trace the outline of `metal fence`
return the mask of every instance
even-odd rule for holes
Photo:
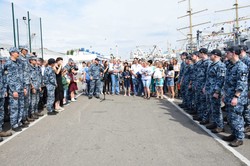
[[[5,1],[2,0],[0,3],[0,46],[2,48],[8,48],[12,46],[20,47],[21,46],[25,46],[29,48],[31,52],[35,52],[42,55],[43,54],[42,37],[42,33],[41,18],[32,13],[32,11],[28,11],[21,7],[12,3]]]

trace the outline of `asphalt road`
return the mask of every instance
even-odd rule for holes
[[[224,165],[231,166],[244,165],[241,161],[207,134],[166,100],[159,100],[155,99],[147,100],[139,97],[107,96],[107,100],[101,102],[97,99],[88,100],[86,96],[80,96],[77,102],[73,103],[62,112],[55,116],[48,116],[1,146],[0,147],[0,166],[25,166],[23,165],[61,166],[118,166],[169,166],[174,165],[199,166],[203,165],[212,166]]]

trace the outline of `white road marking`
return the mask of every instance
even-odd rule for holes
[[[15,132],[12,136],[8,137],[4,137],[4,139],[1,143],[0,141],[0,147],[4,144],[11,140],[26,130],[30,128],[46,117],[47,117],[47,114],[45,114],[45,115],[41,117],[28,125],[30,126],[26,128],[22,128],[22,131],[20,132]],[[75,97],[77,98],[83,94],[81,93],[80,93]]]
[[[196,123],[196,124],[206,132],[218,142],[228,150],[232,153],[240,160],[244,163],[248,165],[250,165],[250,161],[244,156],[240,153],[230,146],[229,146],[227,142],[224,141],[219,137],[204,126],[199,124],[198,122],[193,120],[191,115],[187,114],[184,110],[174,103],[174,102],[168,99],[171,99],[166,96],[163,97],[165,98],[180,111],[190,119]]]

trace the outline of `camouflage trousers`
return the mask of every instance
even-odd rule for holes
[[[1,133],[4,122],[4,106],[5,98],[0,98],[0,131]]]
[[[47,106],[46,107],[48,112],[53,112],[54,110],[55,95],[55,87],[53,86],[48,85],[47,87],[46,85],[47,91]]]
[[[235,106],[236,107],[230,105],[226,105],[226,110],[228,113],[228,117],[227,115],[228,121],[228,122],[232,131],[232,134],[239,140],[243,140],[245,136],[244,133],[244,123],[243,114],[244,106],[239,104]]]
[[[195,92],[195,104],[197,112],[199,118],[202,118],[204,113],[206,113],[207,109],[207,107],[206,103],[207,105],[206,96],[202,91],[202,88],[197,88]]]
[[[92,97],[94,93],[95,90],[95,95],[98,96],[99,96],[100,92],[101,80],[99,79],[94,79],[90,81],[90,87],[89,96],[91,96]]]
[[[31,98],[30,102],[30,106],[29,113],[30,114],[38,113],[38,104],[40,96],[40,94],[39,90],[36,90],[36,93],[32,93],[31,91],[30,97],[31,95],[30,99]]]
[[[203,120],[208,121],[210,117],[211,122],[215,124],[216,124],[217,127],[222,128],[224,127],[223,117],[221,107],[221,97],[220,95],[218,99],[217,99],[213,97],[213,94],[208,94],[206,95],[207,99],[207,108],[203,115]]]
[[[185,90],[182,94],[183,102],[183,104],[189,108],[190,110],[192,107],[193,103],[192,102],[193,96],[192,89],[189,89],[188,86],[185,86],[184,89]]]
[[[24,95],[24,109],[23,112],[24,110],[23,117],[24,121],[29,115],[30,101],[30,85],[28,85],[26,91],[27,89],[27,93],[25,97]]]
[[[17,99],[13,98],[13,94],[11,93],[9,93],[9,102],[10,118],[10,123],[13,129],[14,128],[15,128],[21,125],[21,120],[23,119],[24,107],[24,94],[23,92],[19,92],[18,94],[18,98]]]
[[[250,108],[248,108],[250,101],[248,98],[248,104],[245,105],[244,109],[243,114],[245,125],[246,125],[250,126]]]

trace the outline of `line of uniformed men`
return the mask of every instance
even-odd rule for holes
[[[55,63],[55,59],[48,59],[48,67],[46,67],[44,72],[44,76],[42,76],[42,69],[41,71],[42,61],[35,56],[28,55],[28,49],[24,48],[18,49],[13,47],[9,49],[10,56],[3,65],[1,62],[0,71],[0,141],[3,141],[2,137],[6,137],[12,135],[11,131],[3,131],[4,119],[4,108],[5,98],[7,95],[9,99],[8,104],[8,108],[9,112],[11,129],[16,132],[22,131],[22,128],[28,127],[31,122],[43,115],[38,109],[38,105],[43,86],[46,86],[47,92],[47,103],[48,115],[54,115],[57,113],[54,109],[55,89],[57,85],[55,72],[53,70],[53,66]]]
[[[181,84],[182,104],[178,105],[192,115],[193,115],[193,119],[198,121],[203,125],[204,125],[214,133],[219,133],[224,131],[224,125],[223,116],[221,108],[221,103],[225,103],[225,109],[227,113],[227,120],[232,132],[229,136],[224,136],[222,139],[230,142],[229,145],[235,147],[242,145],[245,136],[244,131],[244,125],[245,127],[245,132],[250,132],[250,109],[248,109],[248,101],[249,81],[250,57],[246,53],[248,49],[244,44],[240,46],[233,46],[225,49],[225,57],[223,57],[222,52],[218,49],[214,49],[210,54],[206,48],[203,48],[190,54],[184,51],[181,55],[182,62],[179,80],[178,80]]]

